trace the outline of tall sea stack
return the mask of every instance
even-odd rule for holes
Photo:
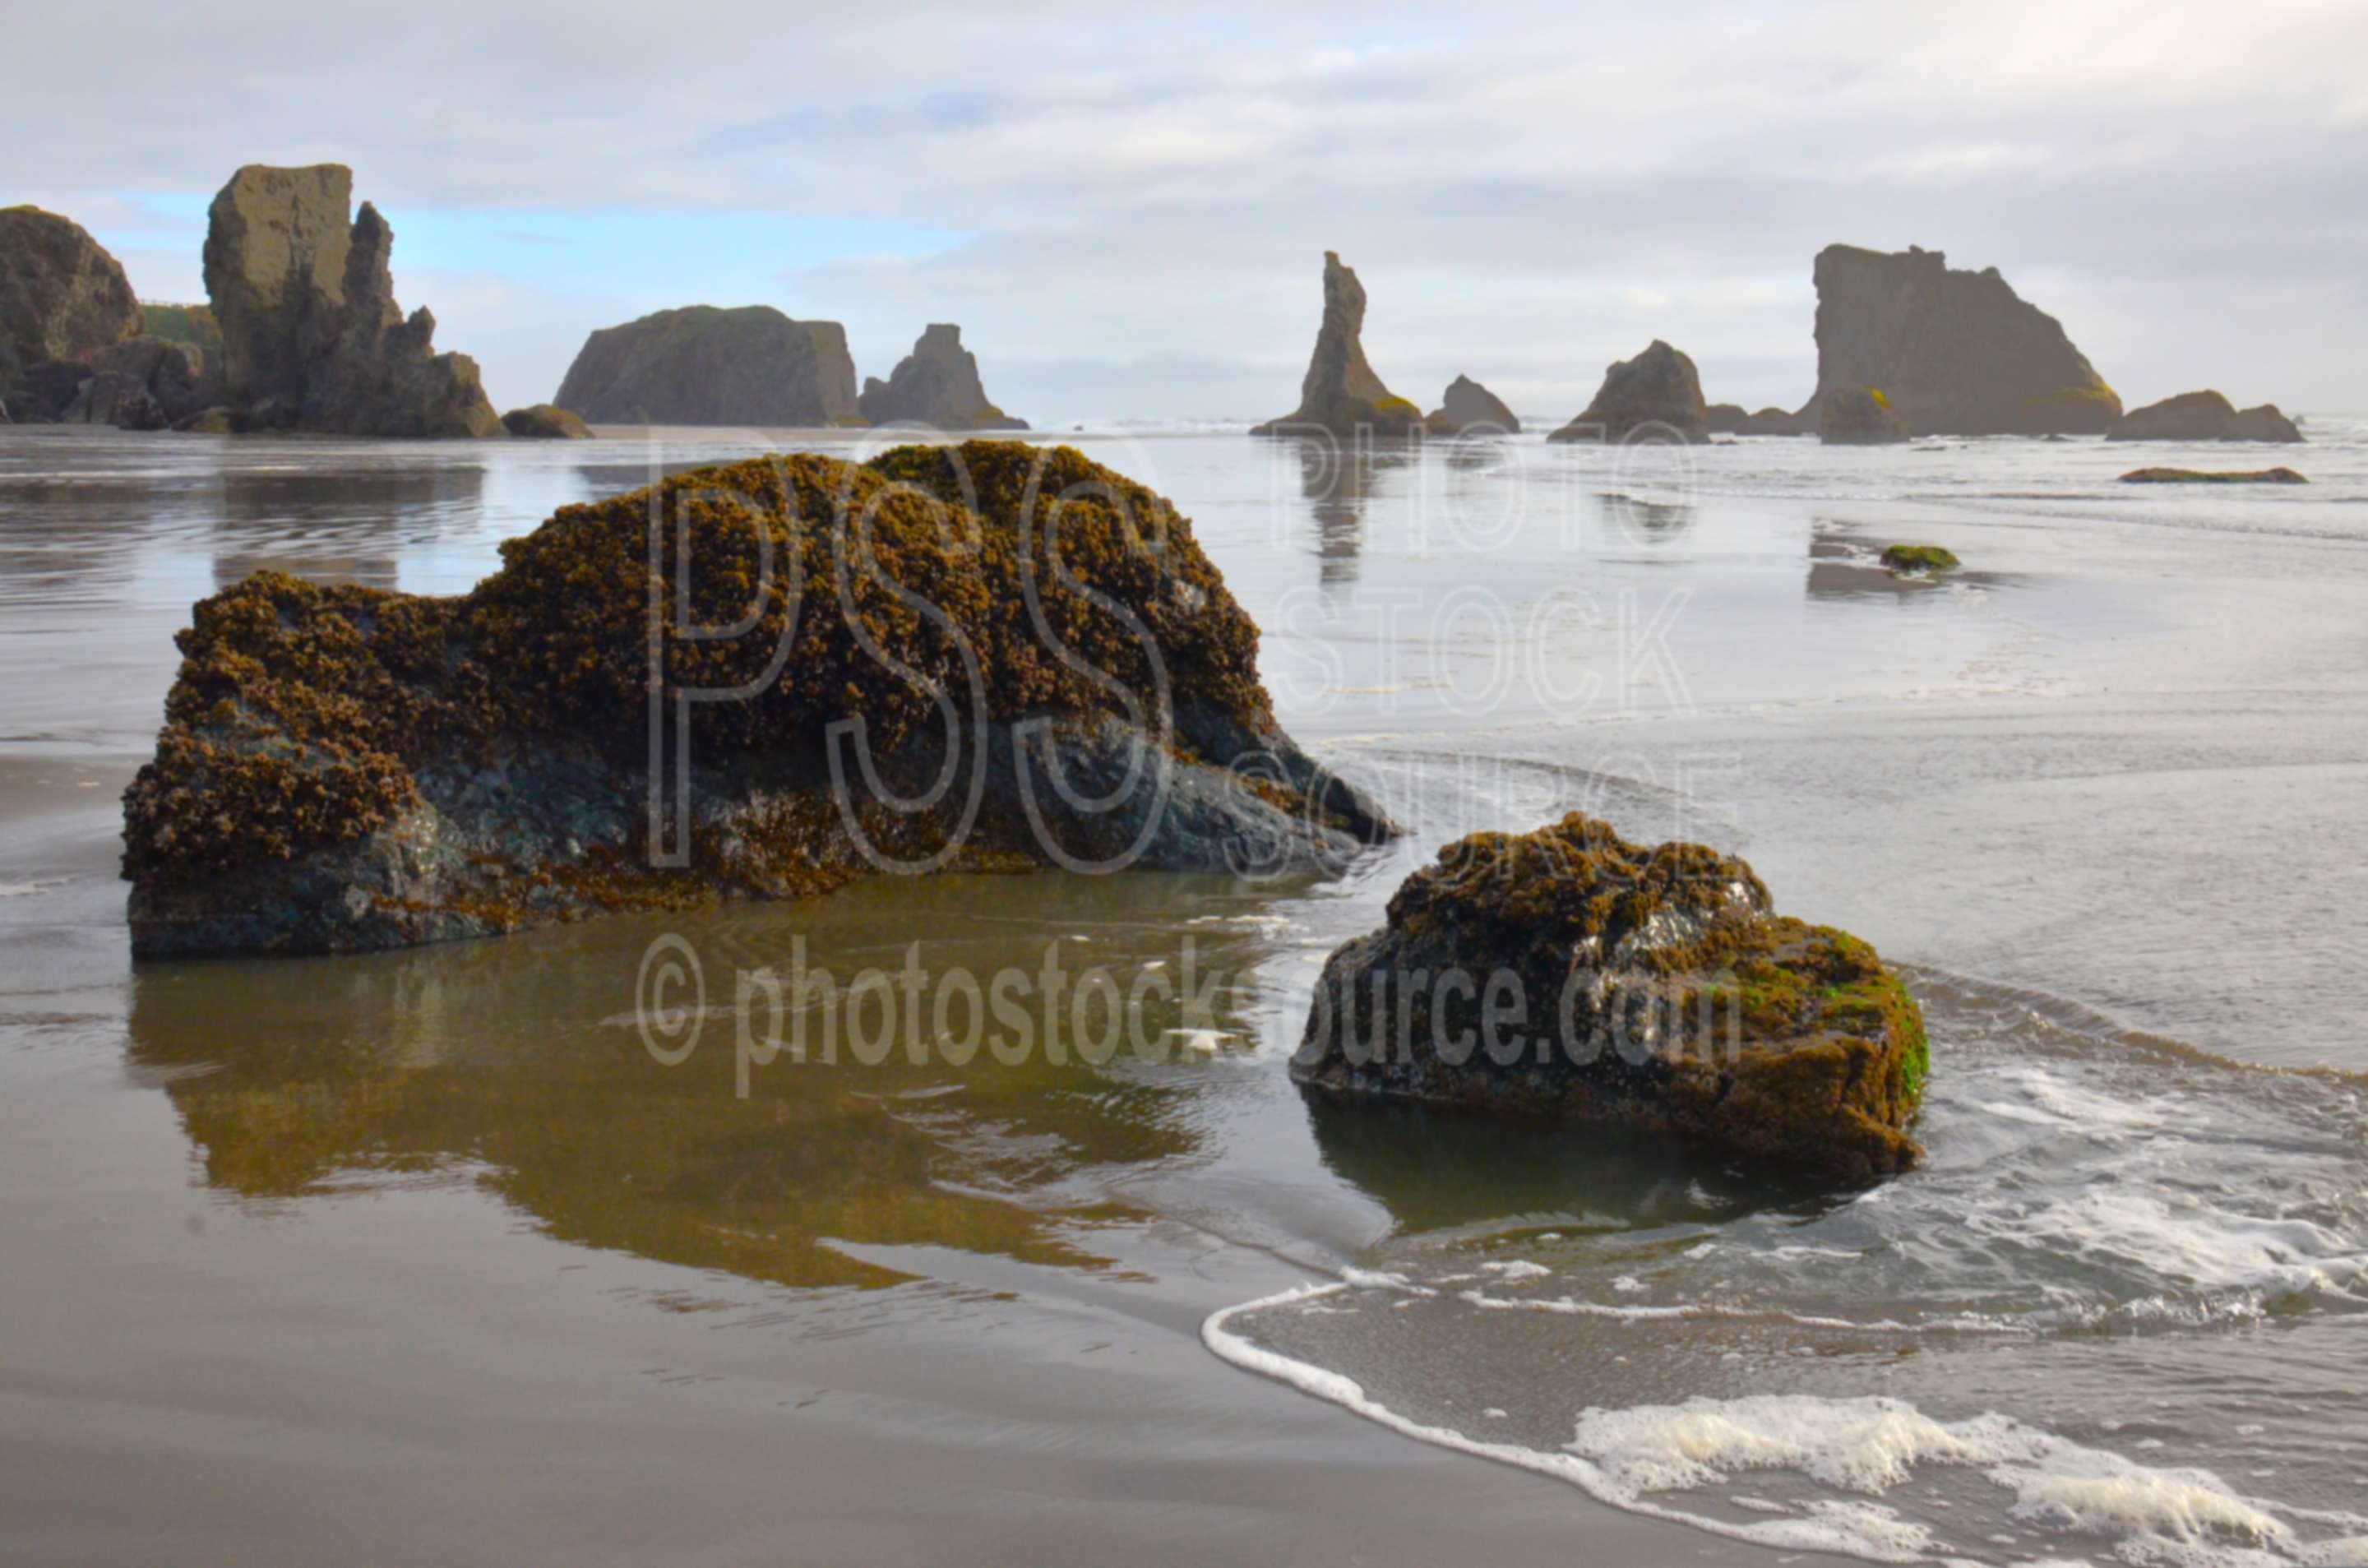
[[[860,424],[853,364],[842,325],[834,322],[799,322],[767,305],[728,309],[699,305],[655,312],[630,323],[592,332],[567,372],[553,402],[591,423],[783,426],[831,426]]]
[[[350,221],[352,175],[343,165],[293,168],[248,165],[233,175],[211,205],[204,253],[205,279],[223,343],[222,380],[251,424],[346,435],[400,437],[499,437],[506,434],[471,358],[433,350],[434,316],[423,306],[405,318],[393,297],[391,271],[393,228],[367,201]]]
[[[1943,253],[1915,248],[1892,255],[1836,244],[1820,252],[1815,263],[1818,392],[1801,417],[1813,427],[1818,423],[1818,403],[1831,392],[1881,388],[1906,426],[1918,434],[1991,435],[2102,434],[2121,414],[2120,399],[2069,339],[2056,320],[2019,297],[1994,267],[1978,272],[1947,268]]]
[[[1360,335],[1366,309],[1366,295],[1353,270],[1341,263],[1337,253],[1326,251],[1323,278],[1324,310],[1313,355],[1304,381],[1301,405],[1292,414],[1253,428],[1252,435],[1280,435],[1320,431],[1345,437],[1360,431],[1382,436],[1404,436],[1422,423],[1422,413],[1414,403],[1391,392],[1372,368],[1361,347]]]

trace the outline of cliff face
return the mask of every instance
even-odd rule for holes
[[[766,305],[726,309],[700,305],[659,312],[627,324],[593,331],[567,372],[553,402],[593,423],[825,426],[860,424],[853,366],[842,325],[833,322],[798,322]]]
[[[974,356],[962,347],[958,324],[929,324],[916,344],[912,352],[895,367],[887,381],[867,377],[858,405],[862,418],[874,425],[904,423],[925,425],[940,430],[1011,431],[1029,429],[1026,421],[1008,415],[985,395]]]
[[[1324,307],[1316,342],[1303,384],[1302,403],[1292,414],[1254,428],[1252,434],[1291,434],[1294,431],[1321,431],[1344,437],[1361,432],[1388,436],[1405,435],[1423,420],[1418,407],[1390,392],[1369,364],[1360,340],[1368,301],[1354,270],[1342,264],[1337,253],[1326,252],[1323,279]]]
[[[2120,400],[2052,317],[2019,297],[1994,267],[1976,272],[1947,268],[1943,253],[1915,249],[1890,255],[1836,244],[1818,254],[1815,267],[1819,373],[1817,396],[1802,415],[1814,425],[1818,403],[1831,392],[1880,387],[1909,429],[1927,434],[2101,434],[2121,414]]]
[[[394,300],[391,276],[392,228],[368,202],[349,223],[351,172],[340,165],[301,168],[244,167],[233,176],[211,205],[204,274],[223,347],[222,375],[229,394],[256,424],[361,436],[484,437],[505,434],[469,357],[433,350],[434,317],[423,307],[405,318]]]
[[[1567,425],[1549,434],[1549,441],[1566,442],[1587,440],[1624,441],[1637,434],[1657,438],[1672,436],[1691,444],[1706,440],[1711,427],[1697,369],[1690,357],[1657,338],[1635,358],[1611,365],[1590,405]]]

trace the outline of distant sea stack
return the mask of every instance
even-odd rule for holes
[[[503,425],[512,437],[524,439],[588,439],[594,436],[586,422],[569,410],[546,403],[509,411],[502,415]]]
[[[2133,411],[2115,422],[2106,432],[2109,440],[2230,441],[2245,440],[2294,444],[2305,440],[2298,427],[2272,403],[2239,411],[2221,392],[2208,390],[2182,394]]]
[[[1440,408],[1428,415],[1424,423],[1430,433],[1442,436],[1516,434],[1522,426],[1508,405],[1479,383],[1461,374],[1445,389]]]
[[[1367,302],[1365,293],[1353,270],[1341,263],[1337,253],[1326,251],[1323,277],[1324,312],[1311,361],[1304,380],[1301,403],[1293,413],[1253,428],[1254,436],[1324,432],[1342,437],[1360,433],[1392,437],[1408,434],[1423,421],[1420,410],[1413,403],[1390,392],[1368,362],[1360,340]]]
[[[1837,244],[1819,253],[1815,265],[1819,389],[1804,415],[1815,426],[1816,405],[1831,392],[1881,387],[1907,427],[1920,434],[1989,435],[2101,434],[2121,415],[2121,401],[2066,335],[2057,320],[2021,299],[1993,267],[1978,272],[1947,268],[1943,253],[1915,248],[1891,255]]]
[[[1817,437],[1826,444],[1852,445],[1898,444],[1908,440],[1911,432],[1884,391],[1878,388],[1834,389],[1819,395]]]
[[[1689,443],[1704,442],[1710,432],[1709,416],[1695,365],[1688,356],[1657,338],[1634,358],[1612,363],[1589,406],[1569,423],[1548,435],[1549,442],[1597,441],[1623,442],[1639,436],[1653,439],[1666,435]]]
[[[1025,431],[1029,424],[1007,415],[985,394],[974,355],[962,347],[959,325],[931,323],[886,381],[868,377],[859,401],[860,417],[873,425],[915,424],[947,431]]]
[[[144,316],[120,263],[72,220],[29,206],[0,209],[0,409],[13,423],[54,422],[70,416],[78,403],[89,408],[82,394],[97,372],[94,360],[140,335]],[[113,383],[101,399],[112,406]]]
[[[352,175],[343,165],[293,168],[248,165],[235,173],[211,203],[204,251],[204,275],[223,346],[222,380],[245,425],[359,436],[409,437],[499,437],[505,434],[471,358],[433,350],[434,316],[423,306],[405,318],[393,298],[391,272],[393,229],[367,201],[350,220]]]
[[[589,334],[553,400],[590,423],[821,427],[860,424],[854,369],[843,328],[837,322],[795,321],[768,305],[730,309],[696,305],[661,312]]]

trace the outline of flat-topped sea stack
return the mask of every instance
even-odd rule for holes
[[[1243,874],[1334,868],[1393,828],[1377,806],[1311,761],[1279,728],[1255,664],[1259,633],[1169,502],[1069,449],[978,441],[894,449],[860,467],[822,456],[774,456],[685,474],[648,491],[563,508],[532,534],[503,545],[501,569],[465,596],[428,597],[259,574],[197,605],[154,756],[125,793],[125,864],[134,954],[348,951],[488,935],[601,914],[820,893],[878,869],[1185,869]],[[689,771],[654,795],[649,756],[658,721],[687,722]],[[652,842],[656,799],[682,802],[688,837]],[[687,585],[661,597],[663,667],[651,671],[653,582]],[[703,631],[751,618],[736,638],[689,637],[676,617]]]
[[[1291,414],[1252,428],[1252,435],[1358,437],[1398,437],[1412,433],[1424,420],[1418,406],[1391,392],[1370,365],[1360,342],[1367,304],[1366,295],[1354,271],[1341,262],[1337,253],[1326,251],[1323,274],[1323,310],[1315,347],[1303,382],[1301,404]]]
[[[1819,397],[1817,436],[1823,443],[1839,445],[1874,445],[1904,443],[1910,438],[1910,430],[1885,392],[1877,388],[1830,389]]]
[[[1916,248],[1893,255],[1837,244],[1820,252],[1815,263],[1819,386],[1807,415],[1831,392],[1881,387],[1908,427],[1920,435],[1991,435],[2102,434],[2121,414],[2121,401],[2070,340],[2057,320],[2020,298],[1994,267],[1978,272],[1947,267],[1943,253]]]
[[[1327,960],[1292,1075],[1307,1089],[1344,1097],[1370,1096],[1680,1135],[1724,1151],[1787,1164],[1844,1182],[1863,1183],[1909,1168],[1921,1154],[1907,1131],[1920,1106],[1930,1055],[1918,1005],[1867,944],[1840,931],[1775,915],[1768,891],[1745,862],[1694,844],[1628,844],[1600,821],[1575,814],[1528,835],[1479,834],[1448,846],[1392,896],[1384,928],[1344,944]]]
[[[1641,440],[1700,443],[1710,434],[1709,415],[1695,366],[1691,358],[1657,338],[1634,358],[1611,364],[1590,405],[1568,424],[1548,434],[1552,442],[1603,441],[1620,443]]]
[[[2239,411],[2219,392],[2208,390],[2181,394],[2133,411],[2117,420],[2106,433],[2108,440],[2247,441],[2294,444],[2305,441],[2300,429],[2272,403]]]
[[[1451,436],[1508,435],[1519,433],[1521,424],[1508,406],[1486,388],[1467,376],[1460,375],[1444,390],[1441,406],[1425,418],[1425,428],[1433,435]]]
[[[393,231],[368,201],[351,217],[352,174],[341,165],[287,168],[248,165],[233,176],[210,206],[203,270],[224,353],[221,374],[228,397],[247,426],[356,436],[421,437],[502,437],[506,433],[482,386],[477,365],[466,355],[434,350],[434,317],[424,306],[404,316],[393,295],[391,267]]]
[[[653,312],[635,321],[591,332],[567,372],[553,402],[593,424],[820,427],[860,425],[854,366],[840,323],[794,321],[774,308],[761,305],[730,309],[696,305]]]
[[[867,377],[858,403],[861,419],[876,426],[909,423],[942,431],[1026,431],[1028,422],[1007,415],[985,395],[974,355],[962,347],[960,326],[951,324],[930,324],[886,381]]]

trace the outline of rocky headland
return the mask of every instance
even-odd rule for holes
[[[910,424],[942,431],[1026,431],[1028,422],[1007,415],[985,395],[974,354],[962,347],[959,324],[929,324],[916,343],[912,352],[896,365],[887,381],[867,377],[858,403],[861,419],[875,426]]]
[[[816,428],[860,425],[855,369],[840,323],[793,320],[768,305],[730,309],[696,305],[661,312],[591,333],[567,371],[553,402],[592,423]]]
[[[2272,403],[2238,411],[2223,393],[2209,390],[2180,394],[2133,411],[2114,422],[2105,434],[2108,440],[2243,441],[2295,444],[2305,441],[2299,428]]]
[[[1588,409],[1546,437],[1553,442],[1593,441],[1625,442],[1634,439],[1674,439],[1694,444],[1706,440],[1710,431],[1709,413],[1692,359],[1657,338],[1634,358],[1611,364]]]
[[[1252,435],[1289,435],[1400,437],[1413,433],[1424,419],[1417,405],[1391,392],[1369,363],[1360,342],[1368,299],[1356,273],[1327,250],[1322,278],[1323,307],[1316,340],[1303,383],[1301,403],[1292,413],[1252,428]]]
[[[1994,267],[1978,272],[1947,267],[1943,253],[1915,248],[1893,255],[1837,244],[1820,252],[1815,262],[1818,390],[1801,415],[1809,427],[1822,428],[1821,405],[1828,396],[1881,387],[1907,426],[1918,434],[1989,435],[2102,434],[2121,415],[2121,402],[2053,317],[2020,298]]]
[[[1425,427],[1430,434],[1443,436],[1509,435],[1519,433],[1521,425],[1508,405],[1485,387],[1467,376],[1460,375],[1445,388],[1440,407],[1425,417]]]
[[[1818,399],[1817,436],[1823,443],[1834,445],[1876,445],[1903,443],[1910,438],[1910,430],[1894,403],[1884,390],[1873,387],[1828,389]]]
[[[479,936],[601,914],[822,893],[876,869],[1023,869],[1051,864],[1251,872],[1333,866],[1394,830],[1379,808],[1305,756],[1279,728],[1255,665],[1259,635],[1170,503],[1070,449],[973,440],[960,447],[900,447],[860,467],[820,456],[773,457],[682,475],[649,491],[562,509],[534,533],[504,545],[502,568],[467,595],[441,599],[259,574],[197,605],[155,753],[125,794],[125,870],[135,954],[347,951]],[[689,725],[689,812],[688,865],[657,865],[649,756],[653,702]],[[660,579],[689,584],[687,607],[664,595],[661,689],[651,689],[653,511],[685,523],[658,530]],[[746,634],[724,641],[694,633],[746,618]],[[849,752],[851,721],[878,768]]]
[[[224,350],[221,377],[240,426],[360,436],[420,437],[500,437],[507,433],[484,391],[475,362],[464,355],[433,349],[434,316],[424,306],[404,316],[393,296],[391,271],[393,229],[370,202],[351,211],[352,172],[342,165],[289,168],[248,165],[232,176],[210,206],[203,273]]]
[[[1292,1076],[1310,1090],[1636,1128],[1688,1137],[1736,1153],[1782,1162],[1848,1182],[1868,1182],[1908,1168],[1921,1154],[1907,1131],[1919,1108],[1930,1055],[1918,1005],[1868,945],[1843,932],[1775,915],[1768,891],[1745,862],[1695,844],[1629,844],[1600,821],[1575,814],[1528,835],[1479,834],[1448,846],[1392,896],[1384,928],[1345,944],[1327,960]]]

